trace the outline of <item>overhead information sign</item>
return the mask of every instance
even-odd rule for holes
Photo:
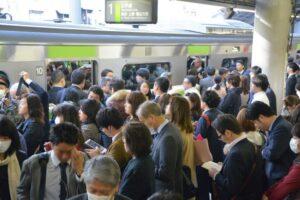
[[[106,0],[105,9],[105,19],[106,23],[131,24],[143,24],[156,23],[157,21],[157,0]]]

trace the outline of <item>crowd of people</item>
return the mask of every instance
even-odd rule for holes
[[[216,200],[267,200],[300,199],[300,94],[299,67],[295,62],[288,63],[287,70],[286,93],[281,111],[277,112],[276,97],[266,75],[258,65],[247,69],[241,61],[237,61],[234,68],[203,67],[200,58],[196,58],[180,86],[172,85],[172,73],[164,73],[154,80],[149,80],[149,70],[145,68],[138,69],[136,76],[136,85],[130,84],[130,91],[127,87],[125,81],[115,76],[112,70],[106,69],[102,71],[99,84],[86,88],[86,73],[79,68],[73,71],[70,76],[71,85],[66,86],[66,77],[60,69],[53,71],[51,78],[51,89],[47,92],[33,80],[28,72],[21,72],[20,82],[11,85],[6,72],[0,72],[0,200],[33,199],[60,200],[70,199],[75,200],[131,200],[179,200],[183,199]]]

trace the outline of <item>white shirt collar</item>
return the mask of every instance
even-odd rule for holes
[[[236,145],[237,143],[246,138],[246,134],[244,133],[242,133],[240,137],[237,138],[230,143],[225,145],[224,148],[224,153],[225,155],[229,153],[232,147]]]
[[[51,150],[50,155],[51,160],[52,162],[55,167],[58,167],[61,162],[60,161],[57,157],[54,152],[54,150]],[[71,162],[71,161],[70,159],[68,162],[69,166]]]
[[[117,140],[118,137],[121,132],[117,133],[114,137],[113,135],[112,140],[113,142]]]
[[[159,133],[160,133],[162,129],[166,126],[169,121],[166,119],[165,119],[163,123],[157,128],[156,132]]]

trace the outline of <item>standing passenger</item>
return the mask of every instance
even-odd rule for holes
[[[62,92],[62,91],[64,88],[66,83],[65,81],[65,77],[64,73],[61,70],[57,70],[53,72],[51,76],[51,81],[52,85],[50,90],[48,92],[49,99],[49,103],[58,104],[59,104],[61,98]]]
[[[286,87],[285,96],[292,95],[296,95],[296,92],[295,87],[297,83],[297,79],[296,75],[299,70],[299,66],[296,63],[292,62],[288,64],[287,69],[288,77],[286,81]]]
[[[252,79],[252,83],[251,90],[254,94],[251,103],[258,101],[262,102],[269,106],[270,106],[269,98],[267,96],[265,91],[266,91],[269,86],[268,83],[268,79],[267,81],[266,76],[264,76],[261,74],[259,74]]]
[[[155,96],[154,102],[157,103],[158,103],[159,100],[162,95],[167,93],[168,92],[170,83],[168,79],[164,77],[160,77],[156,79],[154,83],[153,91]]]

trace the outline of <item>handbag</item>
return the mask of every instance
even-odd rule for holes
[[[195,162],[197,166],[200,165],[200,166],[204,163],[213,160],[212,155],[209,148],[208,141],[207,139],[204,139],[200,141],[195,139],[194,140]]]

